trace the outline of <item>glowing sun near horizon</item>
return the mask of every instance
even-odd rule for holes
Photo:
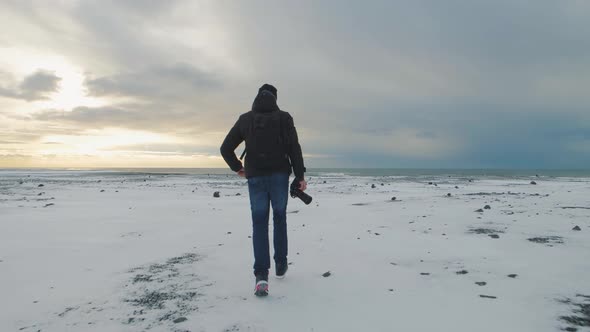
[[[136,130],[120,127],[110,127],[91,129],[65,123],[34,123],[20,120],[45,111],[72,112],[78,107],[100,107],[113,104],[120,100],[89,95],[85,82],[89,74],[62,55],[42,54],[29,49],[0,48],[0,67],[11,68],[11,73],[3,73],[17,93],[22,93],[23,85],[16,82],[25,82],[27,77],[40,73],[53,79],[52,89],[43,92],[30,100],[23,98],[5,100],[19,110],[18,118],[2,117],[4,124],[9,126],[4,135],[9,138],[12,133],[27,131],[31,137],[38,137],[27,142],[17,143],[0,139],[0,167],[174,167],[222,166],[220,159],[210,155],[197,153],[187,155],[179,151],[191,141],[169,134],[158,133],[147,130]],[[164,151],[146,151],[144,146],[165,146]]]

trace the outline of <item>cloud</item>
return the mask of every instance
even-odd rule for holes
[[[0,87],[0,96],[11,98],[20,99],[28,101],[32,101],[48,99],[48,94],[58,91],[61,78],[56,76],[54,72],[42,70],[39,70],[27,76],[15,87]]]
[[[27,142],[17,141],[6,141],[0,140],[0,145],[17,144],[24,144]]]
[[[95,108],[85,107],[78,107],[71,111],[49,110],[37,113],[32,116],[33,119],[41,121],[52,121],[58,123],[65,123],[84,124],[89,127],[98,128],[114,126],[118,124],[125,126],[129,123],[135,123],[140,122],[137,126],[142,126],[141,121],[148,120],[150,119],[143,119],[139,112],[133,112],[113,107],[99,107]]]
[[[180,137],[194,137],[215,134],[221,129],[221,125],[215,126],[215,123],[226,121],[213,113],[201,113],[197,110],[190,108],[172,107],[166,104],[149,104],[132,103],[101,107],[77,107],[71,111],[47,110],[36,113],[30,116],[31,120],[55,125],[67,125],[78,130],[112,128],[124,128],[138,130],[143,130],[176,135]]]
[[[179,98],[185,99],[193,94],[203,94],[218,89],[222,86],[222,82],[212,74],[206,73],[189,64],[183,63],[176,64],[150,67],[144,70],[136,72],[122,73],[114,75],[87,79],[86,84],[91,95],[96,96],[118,96],[148,98],[151,100],[155,100],[175,102]]]
[[[0,133],[0,140],[6,142],[8,141],[18,143],[24,143],[24,144],[38,141],[40,135],[36,133],[32,133],[24,130],[20,131],[10,130],[6,130]]]
[[[219,148],[218,144],[212,145],[204,143],[199,144],[191,143],[174,143],[166,144],[158,143],[156,144],[145,144],[123,145],[115,146],[109,149],[110,151],[114,151],[134,153],[145,153],[167,155],[189,155],[212,156],[219,156]]]

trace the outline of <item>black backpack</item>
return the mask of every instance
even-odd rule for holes
[[[285,126],[280,111],[274,111],[270,112],[253,112],[247,136],[245,139],[247,152],[246,163],[249,167],[260,169],[273,169],[281,167],[288,158],[286,151],[286,141],[284,133]]]

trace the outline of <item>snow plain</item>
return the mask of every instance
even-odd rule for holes
[[[325,174],[309,178],[308,193],[315,198],[309,206],[290,198],[288,210],[290,268],[286,279],[270,278],[270,294],[266,299],[253,296],[251,225],[246,181],[236,176],[209,175],[138,174],[72,171],[0,171],[0,331],[380,331],[590,331],[590,178],[554,178],[366,177]],[[217,190],[221,197],[212,197]]]

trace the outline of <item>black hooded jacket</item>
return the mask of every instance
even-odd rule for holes
[[[273,169],[258,169],[253,167],[249,167],[249,154],[246,152],[245,169],[247,178],[263,175],[268,175],[274,172],[285,172],[291,175],[291,167],[297,180],[303,180],[305,169],[302,153],[293,119],[289,113],[280,110],[276,102],[276,96],[268,91],[264,90],[258,93],[253,103],[252,110],[241,115],[238,120],[228,133],[220,149],[221,154],[228,165],[235,173],[243,167],[241,162],[236,156],[234,151],[240,143],[246,140],[247,136],[251,131],[252,119],[255,112],[280,112],[280,120],[288,142],[285,147],[285,151],[288,157],[282,164]],[[246,143],[246,151],[248,147]]]

